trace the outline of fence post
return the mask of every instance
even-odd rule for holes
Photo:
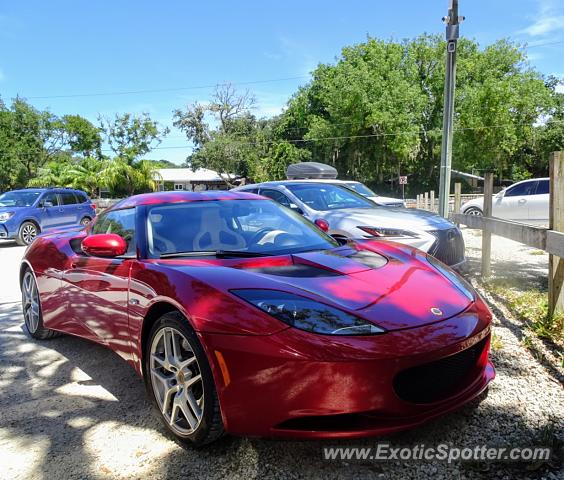
[[[491,234],[485,225],[482,234],[482,255],[481,274],[483,278],[489,277],[491,274]],[[485,217],[491,217],[492,211],[493,183],[493,172],[486,172],[484,176],[484,192],[483,215]]]
[[[423,197],[423,208],[424,210],[428,210],[428,192],[424,192]]]
[[[420,194],[417,194],[416,199],[416,208],[419,209],[420,207]]]
[[[460,213],[461,201],[461,184],[460,182],[456,182],[454,186],[454,207],[453,209],[454,213]]]
[[[433,212],[435,211],[435,192],[436,191],[432,190],[430,192],[430,211]]]
[[[557,231],[564,232],[564,152],[553,152],[550,157],[550,197],[549,220],[549,229]],[[549,256],[549,314],[551,315],[564,312],[564,259],[551,254]]]

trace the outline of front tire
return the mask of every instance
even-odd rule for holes
[[[26,246],[30,245],[40,232],[39,227],[34,223],[30,221],[25,221],[20,226],[16,240],[17,244],[22,246]]]
[[[212,442],[221,437],[224,431],[217,394],[209,362],[196,334],[191,328],[186,318],[178,312],[169,312],[161,317],[152,327],[145,349],[144,376],[147,391],[168,433],[176,440],[182,443],[198,447]]]
[[[58,332],[45,328],[43,322],[40,298],[35,278],[32,272],[28,269],[24,274],[21,285],[22,297],[22,310],[24,318],[24,324],[28,332],[33,338],[41,340],[52,338],[58,335]]]
[[[464,213],[468,215],[478,216],[482,216],[483,214],[482,210],[480,208],[476,207],[471,207],[466,210],[465,211]]]
[[[89,217],[85,217],[80,221],[80,225],[82,226],[86,226],[91,222],[91,218]]]

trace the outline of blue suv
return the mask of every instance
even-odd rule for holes
[[[65,188],[30,188],[26,189],[9,191],[0,195],[0,239],[15,239],[19,245],[29,245],[39,233],[61,228],[88,224],[95,216],[95,207],[84,191]]]

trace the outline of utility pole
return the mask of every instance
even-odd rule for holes
[[[456,75],[456,55],[457,41],[459,37],[459,25],[465,18],[458,15],[458,0],[449,0],[449,7],[447,16],[442,19],[446,26],[446,35],[447,47],[445,84],[444,93],[443,128],[441,156],[439,196],[439,214],[444,217],[448,217],[451,171],[454,106],[454,99]]]

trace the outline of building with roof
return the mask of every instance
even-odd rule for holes
[[[223,190],[229,187],[217,172],[209,169],[201,168],[194,170],[190,168],[163,168],[158,170],[158,174],[155,179],[158,182],[158,191],[173,190],[201,191],[212,190]]]

